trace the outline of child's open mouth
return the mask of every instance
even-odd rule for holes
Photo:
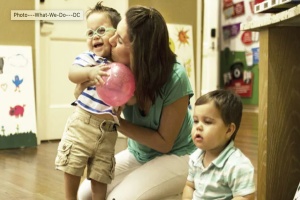
[[[95,48],[99,48],[99,47],[103,46],[103,43],[98,42],[100,43],[96,43],[92,46]]]
[[[196,134],[195,136],[195,140],[198,141],[202,141],[203,139],[203,138],[200,134]]]

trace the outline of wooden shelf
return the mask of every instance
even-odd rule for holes
[[[298,5],[294,7],[282,12],[275,14],[268,14],[268,16],[264,17],[261,19],[254,20],[250,22],[246,23],[241,23],[241,27],[240,25],[241,30],[247,30],[258,31],[263,28],[267,27],[278,26],[300,26],[300,5]]]
[[[260,50],[259,61],[259,97],[258,120],[258,149],[257,192],[257,200],[282,200],[293,199],[300,180],[300,105],[300,98],[300,4],[281,13],[271,14],[262,19],[246,23],[241,23],[241,30],[259,31],[259,46]]]

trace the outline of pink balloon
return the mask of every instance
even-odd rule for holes
[[[111,75],[102,77],[105,82],[106,83],[102,86],[96,86],[96,90],[99,97],[107,104],[111,106],[119,106],[123,105],[134,95],[135,87],[135,82],[134,77],[131,71],[128,67],[121,63],[114,62],[107,64],[111,67],[107,72]]]

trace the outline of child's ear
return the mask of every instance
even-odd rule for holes
[[[234,133],[236,129],[236,125],[234,123],[230,123],[230,125],[229,125],[227,130],[226,135],[228,138],[231,138],[232,134]]]

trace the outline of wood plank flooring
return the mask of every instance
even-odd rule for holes
[[[54,169],[54,161],[56,154],[56,150],[58,145],[58,141],[48,141],[46,142],[42,142],[38,147],[34,148],[0,150],[0,170],[1,168],[0,177],[0,199],[7,200],[64,200],[63,173]],[[236,139],[236,144],[250,159],[257,170],[257,135],[258,113],[249,112],[243,114],[241,126]],[[117,152],[125,148],[126,139],[120,138],[117,143]]]

